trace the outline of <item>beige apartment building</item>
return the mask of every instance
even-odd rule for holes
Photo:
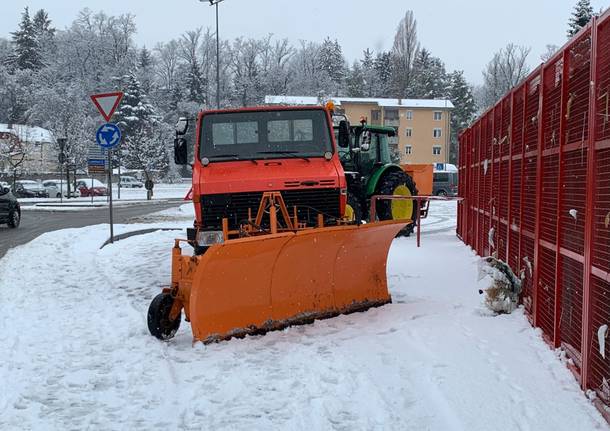
[[[455,106],[448,100],[404,99],[372,98],[355,98],[337,97],[330,99],[335,103],[337,110],[343,112],[352,124],[357,124],[361,118],[366,119],[369,124],[390,126],[396,129],[396,137],[391,140],[391,144],[400,155],[400,162],[421,164],[436,163],[446,163],[449,159],[450,128],[451,110]],[[275,105],[323,105],[326,101],[313,97],[286,96],[266,96],[265,103]]]

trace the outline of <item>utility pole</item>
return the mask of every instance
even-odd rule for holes
[[[220,63],[219,56],[220,50],[219,27],[219,11],[218,4],[225,0],[208,0],[211,6],[215,6],[216,10],[216,64],[216,108],[220,110]],[[201,3],[206,0],[200,0]]]

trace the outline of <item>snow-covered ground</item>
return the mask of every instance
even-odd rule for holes
[[[389,256],[388,277],[394,303],[383,307],[254,337],[205,346],[192,344],[189,324],[184,321],[176,338],[165,344],[148,335],[145,314],[150,301],[169,280],[171,247],[177,232],[159,232],[127,239],[99,250],[107,235],[107,225],[47,233],[30,243],[9,251],[0,261],[0,429],[118,429],[216,429],[475,430],[580,430],[609,429],[606,423],[582,392],[559,356],[544,344],[538,331],[530,327],[521,311],[496,318],[483,310],[476,280],[476,256],[455,237],[447,217],[455,224],[455,203],[434,203],[421,249],[416,249],[414,238],[395,239]],[[149,218],[149,224],[116,227],[118,232],[153,226],[189,226],[193,217],[189,205]]]

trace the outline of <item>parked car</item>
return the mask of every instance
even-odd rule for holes
[[[13,195],[18,198],[48,198],[49,194],[41,184],[35,181],[27,180],[20,180],[15,182],[15,187],[11,190]]]
[[[120,178],[119,187],[124,188],[143,188],[144,184],[142,182],[131,176],[121,176]]]
[[[433,173],[433,195],[440,196],[456,196],[458,191],[458,173],[451,171],[438,171]]]
[[[62,193],[64,197],[68,197],[68,189],[66,181],[51,179],[53,180],[46,180],[42,182],[43,187],[46,189],[50,197],[60,198]],[[74,198],[82,196],[81,195],[80,191],[77,187],[76,190],[71,190],[74,188],[70,186],[70,197]]]
[[[20,225],[21,213],[20,205],[16,198],[8,187],[2,186],[4,187],[0,187],[0,224],[8,224],[9,227],[16,228]]]
[[[104,184],[98,180],[89,178],[80,178],[82,179],[77,179],[76,184],[77,188],[80,192],[82,197],[99,196],[108,196],[108,189],[105,184]]]

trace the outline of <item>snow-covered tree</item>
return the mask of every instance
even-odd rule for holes
[[[331,41],[327,36],[320,47],[319,59],[321,71],[324,71],[329,78],[333,85],[332,91],[336,97],[341,94],[343,91],[346,75],[346,62],[342,52],[342,48],[336,39]]]
[[[359,61],[355,61],[351,69],[348,73],[346,81],[346,89],[348,97],[365,97],[366,91],[366,84],[362,67]]]
[[[523,80],[528,74],[530,69],[527,64],[527,59],[531,48],[509,44],[503,49],[497,52],[488,64],[483,72],[484,81],[481,96],[480,106],[484,109],[493,105],[506,93]]]
[[[451,113],[451,139],[449,156],[450,162],[455,164],[458,159],[458,133],[463,129],[467,128],[473,120],[477,110],[472,88],[467,82],[462,71],[454,71],[448,75],[448,98],[452,101],[454,108]]]
[[[586,26],[593,16],[594,12],[593,8],[591,4],[590,0],[579,0],[575,6],[571,16],[569,20],[567,34],[568,38],[572,37],[577,33],[585,26]]]
[[[413,71],[413,64],[420,47],[417,35],[417,21],[415,20],[413,12],[409,10],[399,24],[395,36],[392,52],[394,67],[393,72],[394,89],[398,97],[407,98],[412,83]]]
[[[440,98],[446,96],[447,78],[444,64],[438,57],[433,57],[427,49],[423,48],[416,55],[413,65],[413,76],[408,95],[413,98],[430,99]]]
[[[392,54],[389,52],[382,52],[377,54],[374,63],[374,70],[377,76],[377,85],[375,88],[375,97],[393,97],[392,84],[394,73],[394,64],[392,58]]]
[[[293,78],[288,87],[288,93],[294,95],[308,95],[322,97],[327,97],[332,95],[333,84],[329,76],[321,65],[321,46],[314,42],[301,41],[299,47],[290,62],[290,72]]]
[[[8,58],[8,63],[20,69],[35,70],[40,69],[43,65],[38,38],[34,26],[30,17],[28,7],[25,7],[18,30],[12,33],[12,40],[14,48],[14,54]]]
[[[46,65],[49,63],[49,57],[54,54],[54,40],[56,29],[52,27],[50,19],[47,12],[43,9],[39,9],[35,14],[32,20],[32,24],[42,62]]]
[[[121,128],[123,139],[120,149],[122,156],[122,163],[129,168],[142,170],[148,180],[154,171],[159,171],[164,174],[168,167],[168,150],[167,145],[171,138],[170,127],[166,124],[162,123],[154,108],[149,102],[134,72],[122,77],[124,96],[120,107],[115,115],[117,124]]]
[[[375,67],[375,61],[372,50],[368,49],[363,51],[363,57],[361,61],[363,81],[364,81],[364,97],[373,97],[377,96],[379,85],[380,80],[376,72]]]

